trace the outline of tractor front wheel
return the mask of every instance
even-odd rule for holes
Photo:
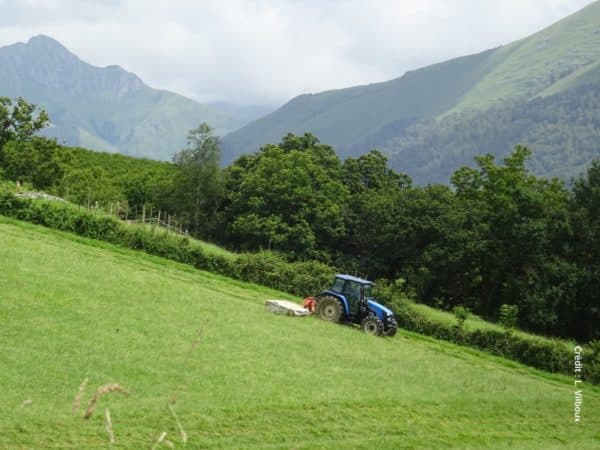
[[[383,333],[385,336],[392,337],[396,335],[398,327],[397,321],[394,319],[388,319],[387,322],[384,327]]]
[[[361,327],[364,332],[368,334],[376,336],[380,336],[383,332],[384,327],[382,321],[378,318],[374,316],[367,316],[362,322]]]
[[[339,300],[334,297],[330,296],[326,296],[319,299],[317,305],[316,311],[316,315],[321,319],[327,321],[335,322],[339,322],[342,316],[343,312],[342,304]]]

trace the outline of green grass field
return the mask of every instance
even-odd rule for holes
[[[173,406],[189,438],[186,448],[428,448],[453,446],[463,448],[596,448],[600,439],[600,389],[583,384],[582,423],[573,423],[574,387],[571,377],[552,375],[476,351],[404,332],[392,339],[372,338],[353,329],[309,319],[274,316],[264,311],[265,298],[290,298],[272,290],[226,279],[162,259],[0,217],[0,366],[2,370],[0,397],[0,447],[9,449],[42,448],[109,448],[103,414],[109,407],[115,439],[114,448],[151,448],[163,431],[177,449],[183,446],[178,427],[168,407],[169,399],[175,399]],[[85,420],[70,411],[79,386],[86,376],[90,381],[83,400],[84,407],[98,386],[115,381],[131,391],[128,397],[113,393],[102,398],[92,418]]]

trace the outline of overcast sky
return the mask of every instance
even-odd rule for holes
[[[0,46],[27,40],[36,34],[46,34],[58,40],[85,61],[98,66],[117,64],[137,74],[152,87],[172,90],[201,101],[225,100],[240,103],[282,103],[299,94],[386,80],[400,76],[408,70],[509,43],[535,32],[589,4],[592,0],[298,0],[163,0],[0,0]]]

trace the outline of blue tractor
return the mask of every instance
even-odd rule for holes
[[[372,296],[373,282],[346,274],[337,274],[334,279],[332,287],[316,296],[316,315],[320,318],[327,321],[350,324],[358,324],[364,332],[373,335],[395,336],[398,327],[397,322],[392,311],[374,300]]]

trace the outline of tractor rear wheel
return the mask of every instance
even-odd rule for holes
[[[386,336],[391,337],[395,336],[397,332],[398,326],[397,321],[394,319],[388,319],[387,323],[384,326],[383,334]]]
[[[319,299],[317,305],[316,311],[316,315],[321,319],[326,321],[339,322],[341,319],[343,312],[342,304],[339,300],[334,297],[330,296],[324,296]]]
[[[375,316],[368,316],[363,319],[361,326],[362,329],[365,333],[376,336],[380,336],[383,332],[384,327],[383,323],[380,319]]]

